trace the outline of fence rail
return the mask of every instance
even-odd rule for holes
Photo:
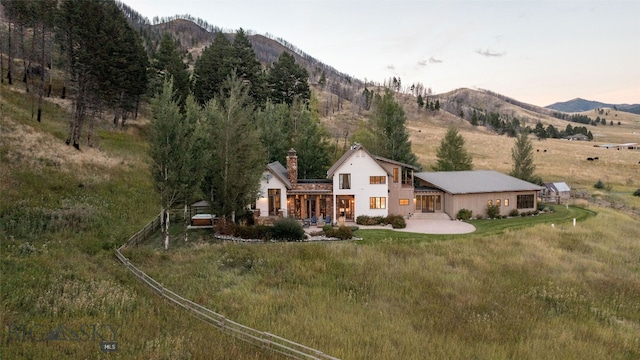
[[[215,327],[221,331],[253,345],[268,349],[289,357],[300,359],[337,360],[337,358],[325,354],[321,351],[266,332],[259,331],[231,320],[199,304],[193,302],[164,287],[164,286],[131,263],[128,258],[123,255],[121,251],[129,246],[141,244],[160,228],[161,222],[161,216],[159,215],[146,225],[126,242],[116,250],[116,257],[126,268],[142,282],[159,295],[188,311],[195,317]]]

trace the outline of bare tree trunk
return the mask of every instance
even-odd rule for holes
[[[41,66],[41,70],[40,77],[41,85],[39,91],[38,107],[37,114],[37,121],[41,123],[42,106],[44,94],[45,86],[45,64],[46,60],[45,55],[45,46],[46,48],[45,39],[45,25],[43,21],[42,26],[42,39]]]
[[[188,208],[187,201],[185,201],[184,208],[183,218],[185,219],[183,220],[184,226],[184,241],[187,242],[188,240],[188,222],[189,224],[188,217],[189,219],[188,212]]]
[[[165,223],[163,224],[165,225],[164,230],[164,239],[163,241],[164,249],[167,250],[169,249],[169,235],[170,219],[170,215],[168,209],[163,208],[164,214]]]
[[[10,85],[12,85],[12,79],[13,59],[12,38],[11,33],[12,35],[12,27],[11,29],[12,22],[9,22],[8,37],[8,70],[7,77],[9,86]],[[14,25],[14,29],[15,31],[15,27]]]

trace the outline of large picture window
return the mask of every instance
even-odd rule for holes
[[[386,176],[370,176],[370,184],[385,184],[386,182]]]
[[[386,198],[384,197],[370,197],[370,208],[373,209],[385,209],[386,207]]]
[[[342,189],[351,189],[350,182],[350,174],[339,174],[339,188]]]
[[[533,208],[534,206],[534,197],[533,193],[528,195],[518,195],[517,198],[517,209],[526,209]]]

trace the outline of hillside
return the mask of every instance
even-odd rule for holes
[[[564,102],[557,102],[547,106],[544,108],[570,113],[583,112],[601,108],[610,108],[632,113],[636,114],[640,114],[640,104],[610,104],[578,98]]]

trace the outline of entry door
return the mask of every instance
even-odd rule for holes
[[[341,197],[337,199],[338,205],[338,217],[345,217],[346,220],[350,221],[354,221],[354,200],[352,196],[347,197]]]
[[[436,208],[436,204],[439,204],[439,195],[416,195],[416,212],[431,213],[435,212]]]
[[[280,189],[268,189],[269,216],[275,216],[279,215],[279,212],[281,208],[280,200],[280,196],[281,194]]]

